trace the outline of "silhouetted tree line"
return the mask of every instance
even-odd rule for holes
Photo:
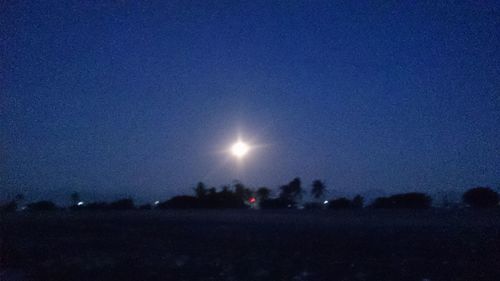
[[[479,208],[489,208],[497,206],[499,202],[499,194],[495,191],[490,188],[486,187],[476,187],[465,192],[463,196],[463,201],[472,207]]]
[[[197,209],[201,208],[210,209],[225,209],[230,208],[237,209],[248,208],[250,204],[245,204],[246,202],[250,203],[249,201],[255,195],[250,189],[245,187],[243,184],[238,182],[234,184],[234,190],[227,186],[224,186],[219,192],[215,187],[207,188],[204,183],[200,182],[195,189],[195,196],[190,196],[186,195],[176,196],[164,202],[158,204],[158,208],[163,209]],[[265,195],[265,191],[259,189],[261,193]]]
[[[93,202],[86,204],[79,205],[75,204],[70,207],[70,209],[75,210],[98,210],[102,211],[113,210],[131,210],[136,209],[133,199],[129,198],[123,198],[125,199],[120,199],[109,203],[105,202]]]
[[[403,194],[398,194],[387,197],[380,197],[375,200],[371,206],[372,208],[387,209],[426,209],[431,207],[432,201],[431,197],[423,193],[405,193]]]
[[[71,205],[69,209],[77,211],[82,210],[96,211],[126,210],[177,209],[242,209],[249,208],[276,209],[303,208],[308,210],[317,209],[330,209],[334,210],[347,209],[360,209],[364,207],[364,198],[358,195],[351,199],[345,197],[335,198],[323,201],[326,195],[326,186],[322,181],[316,180],[312,183],[310,192],[311,196],[315,201],[299,205],[305,193],[300,178],[295,178],[288,183],[279,187],[278,197],[272,198],[270,189],[266,187],[261,187],[255,190],[250,189],[239,182],[235,182],[232,187],[225,186],[218,190],[214,187],[209,188],[202,182],[198,183],[194,189],[194,196],[188,195],[179,195],[162,202],[157,202],[153,205],[147,204],[136,206],[132,198],[126,198],[110,202],[95,202],[87,203],[81,202],[79,194],[75,192],[70,195]],[[376,198],[368,207],[375,209],[429,209],[432,205],[432,198],[424,193],[411,192]],[[488,187],[478,187],[467,190],[461,198],[464,206],[475,208],[491,208],[498,207],[500,198],[498,192]],[[22,210],[31,211],[52,211],[60,209],[56,204],[50,201],[44,200],[27,204]],[[22,194],[17,194],[13,200],[0,205],[0,212],[14,212],[25,198]]]
[[[330,209],[359,209],[363,208],[364,204],[364,199],[361,195],[357,195],[351,200],[347,198],[343,197],[336,199],[330,200],[326,206]]]
[[[268,198],[259,203],[262,209],[276,209],[291,208],[295,208],[299,200],[301,199],[304,192],[302,188],[300,178],[294,178],[292,181],[285,185],[280,186],[280,192],[278,198]]]
[[[55,203],[52,202],[52,201],[42,200],[44,201],[40,201],[28,204],[27,206],[27,210],[32,211],[53,211],[58,209],[58,208]]]

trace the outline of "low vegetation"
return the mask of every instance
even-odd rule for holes
[[[300,178],[295,178],[288,183],[279,187],[279,192],[276,197],[272,197],[272,190],[266,187],[262,187],[255,189],[248,188],[240,182],[236,182],[231,186],[224,186],[219,190],[214,187],[208,187],[202,182],[198,183],[194,189],[194,195],[178,195],[162,202],[158,201],[154,204],[145,204],[136,206],[132,198],[126,198],[110,202],[82,202],[79,193],[74,192],[70,195],[71,205],[69,210],[128,210],[137,209],[141,210],[162,209],[298,209],[313,210],[328,209],[332,210],[369,208],[374,209],[428,209],[432,207],[433,200],[427,193],[413,192],[397,194],[386,197],[379,197],[365,207],[365,200],[361,195],[357,195],[351,199],[344,197],[331,198],[325,201],[327,190],[326,186],[321,180],[315,180],[311,185],[310,194],[313,201],[303,201],[306,192]],[[500,198],[497,192],[488,187],[476,187],[466,191],[462,197],[462,207],[469,207],[479,209],[498,207]],[[50,201],[45,200],[26,204],[22,209],[29,211],[51,211],[62,209]],[[20,194],[13,199],[0,205],[0,212],[14,212],[18,209],[25,197]]]

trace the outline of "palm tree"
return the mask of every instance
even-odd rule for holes
[[[204,183],[203,182],[199,182],[196,187],[195,190],[196,197],[200,198],[204,198],[207,194],[207,189]]]
[[[323,197],[325,193],[326,189],[326,187],[324,183],[320,180],[314,180],[312,184],[311,194],[315,199],[319,199]]]
[[[301,200],[303,191],[301,186],[301,182],[300,178],[297,177],[287,184],[280,187],[281,191],[279,197],[283,200],[287,201],[294,204]]]

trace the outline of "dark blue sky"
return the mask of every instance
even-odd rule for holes
[[[482,1],[426,3],[378,1],[306,2],[236,1],[159,1],[153,4],[132,1],[39,1],[0,4],[0,64],[2,167],[2,197],[23,191],[29,199],[50,198],[64,201],[72,191],[79,191],[84,199],[110,199],[129,194],[140,200],[163,199],[175,194],[189,192],[199,179],[217,187],[239,179],[251,186],[264,185],[275,188],[299,175],[307,187],[314,178],[324,179],[333,194],[351,194],[373,190],[388,192],[458,190],[479,185],[500,186],[500,8],[499,2]],[[239,135],[265,146],[254,150],[241,165],[218,151],[227,148]]]

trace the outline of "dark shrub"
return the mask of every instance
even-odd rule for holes
[[[340,198],[332,200],[329,201],[328,206],[329,209],[347,209],[352,207],[352,202],[348,199],[343,197],[341,198]]]
[[[201,202],[202,206],[206,208],[244,208],[248,207],[244,204],[245,197],[249,196],[246,189],[243,190],[244,194],[240,194],[236,192],[232,192],[227,189],[223,189],[222,191],[214,193],[208,196],[203,200]]]
[[[225,186],[222,191],[218,192],[213,188],[208,189],[207,193],[200,197],[188,196],[184,195],[180,196],[176,196],[166,201],[159,204],[158,207],[164,209],[172,208],[173,209],[186,209],[199,208],[214,209],[237,208],[247,208],[239,194],[232,192]]]
[[[288,200],[281,198],[277,198],[275,199],[271,199],[265,200],[260,202],[260,207],[263,209],[278,209],[295,208],[295,206],[296,206],[294,201]]]
[[[105,202],[91,202],[93,203],[89,203],[83,206],[78,206],[74,209],[80,209],[96,211],[97,210],[106,210],[109,208],[109,204]]]
[[[164,202],[162,202],[158,204],[158,208],[163,209],[186,209],[199,208],[201,207],[199,198],[192,196],[183,195],[181,196],[176,196]]]
[[[135,208],[134,205],[133,200],[128,198],[126,199],[121,199],[110,203],[109,205],[109,209],[114,210],[130,210]]]
[[[138,208],[138,209],[143,210],[150,210],[152,209],[152,205],[150,204],[142,204],[144,205],[140,205]]]
[[[499,196],[497,192],[488,187],[477,187],[467,190],[463,195],[463,202],[473,207],[478,208],[488,208],[497,207],[499,200]]]
[[[380,197],[376,199],[372,205],[373,208],[406,209],[422,209],[431,208],[432,198],[424,193],[419,193],[413,192],[415,193],[410,193],[398,194],[388,197]]]
[[[352,203],[352,207],[358,209],[363,208],[364,204],[364,198],[362,196],[358,195],[357,195],[353,198]]]
[[[269,188],[265,187],[261,187],[257,190],[256,194],[258,198],[262,201],[269,199],[271,192],[271,190]]]
[[[379,197],[375,199],[376,200],[372,203],[371,207],[376,208],[383,208],[381,209],[393,208],[393,204],[391,200],[387,197]]]
[[[2,205],[0,205],[0,212],[15,212],[17,209],[17,205],[16,201],[13,200],[9,202]]]
[[[74,211],[78,211],[86,209],[86,206],[83,206],[73,205],[69,207],[69,210]]]
[[[316,210],[323,209],[324,205],[324,204],[319,203],[315,202],[311,202],[304,204],[304,209],[309,210]]]
[[[27,205],[27,209],[30,211],[52,211],[57,209],[57,207],[53,202],[49,201],[40,201],[32,203],[31,203]]]

